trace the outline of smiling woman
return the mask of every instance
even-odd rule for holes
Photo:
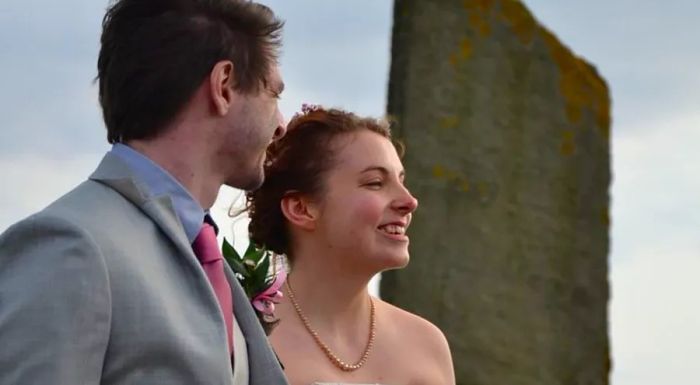
[[[392,142],[388,122],[381,119],[363,118],[349,112],[313,106],[305,108],[303,113],[294,117],[288,127],[288,134],[270,147],[265,168],[266,180],[260,189],[248,194],[251,238],[257,245],[287,256],[292,267],[286,288],[286,300],[281,303],[276,313],[282,321],[271,336],[271,341],[285,367],[285,373],[292,384],[315,384],[319,381],[335,381],[340,383],[437,384],[454,384],[451,358],[446,339],[438,328],[425,320],[369,295],[367,285],[373,276],[382,271],[404,267],[409,259],[407,229],[418,203],[404,185],[405,174],[397,149]]]

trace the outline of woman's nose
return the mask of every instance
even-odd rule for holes
[[[396,208],[404,214],[408,214],[413,212],[417,209],[418,205],[418,201],[408,190],[405,186],[401,186],[401,196],[396,201]]]

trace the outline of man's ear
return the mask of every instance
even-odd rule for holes
[[[234,71],[233,63],[227,60],[223,60],[216,63],[212,69],[209,76],[210,88],[210,96],[213,103],[214,110],[218,115],[223,116],[227,114],[231,106],[233,97]]]
[[[311,231],[315,229],[318,217],[318,209],[315,203],[300,193],[292,192],[284,195],[280,202],[281,211],[288,221],[295,226],[305,230]]]

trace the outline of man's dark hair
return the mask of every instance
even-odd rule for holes
[[[110,143],[123,142],[134,139],[147,139],[158,135],[183,107],[219,60],[230,60],[234,66],[234,89],[243,93],[257,93],[266,83],[266,77],[278,58],[283,22],[278,19],[269,8],[253,2],[240,0],[116,0],[108,9],[102,23],[101,47],[98,60],[99,97]]]

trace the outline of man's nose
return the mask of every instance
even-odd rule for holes
[[[286,134],[287,128],[287,123],[283,115],[279,109],[278,109],[276,114],[277,126],[273,136],[273,140],[277,140],[284,136]]]

